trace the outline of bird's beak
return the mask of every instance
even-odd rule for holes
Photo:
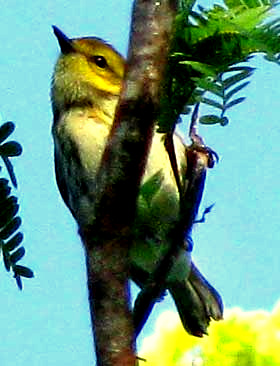
[[[67,37],[59,28],[53,25],[53,29],[54,33],[58,40],[61,50],[61,51],[63,54],[67,54],[73,52],[74,50],[73,44],[72,40]]]

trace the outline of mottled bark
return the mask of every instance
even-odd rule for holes
[[[133,11],[129,51],[126,77],[114,123],[103,157],[97,177],[97,188],[94,199],[94,211],[95,217],[91,225],[79,229],[86,249],[87,259],[89,299],[98,366],[131,366],[136,364],[135,347],[135,341],[128,285],[128,253],[131,242],[130,237],[130,229],[135,215],[136,203],[140,182],[144,171],[159,106],[160,87],[163,77],[167,60],[171,35],[172,24],[176,14],[177,0],[135,0]]]

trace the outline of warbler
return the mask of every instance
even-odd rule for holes
[[[96,174],[113,120],[121,89],[125,67],[125,60],[113,47],[99,38],[93,37],[76,38],[70,39],[54,25],[54,32],[59,44],[61,52],[55,65],[51,87],[51,96],[53,115],[52,133],[54,140],[54,150],[56,179],[62,198],[80,227],[90,223],[92,219],[92,197],[94,198]],[[179,215],[179,196],[174,176],[161,134],[155,131],[138,200],[137,213],[133,230],[133,242],[130,254],[131,279],[139,286],[143,287],[170,244],[170,232]],[[166,281],[166,287],[170,292],[174,300],[183,325],[190,334],[201,336],[206,333],[211,318],[218,320],[222,318],[223,306],[219,294],[206,280],[191,261],[191,252],[183,249],[173,265]],[[181,137],[177,135],[174,137],[176,155],[180,174],[184,174],[187,165],[186,156],[186,147]]]

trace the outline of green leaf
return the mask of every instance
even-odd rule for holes
[[[2,248],[3,260],[5,268],[8,271],[10,271],[11,265],[10,256],[9,252],[7,252],[4,248],[3,246]]]
[[[16,247],[20,245],[23,240],[23,234],[20,232],[14,236],[7,242],[4,245],[4,249],[7,251],[13,251]]]
[[[14,187],[17,188],[17,183],[16,178],[15,176],[13,167],[8,157],[4,156],[2,156],[2,158],[3,160],[9,175],[11,180]]]
[[[23,288],[21,277],[17,274],[15,273],[14,277],[16,281],[17,285],[19,289],[20,290],[24,289]]]
[[[255,67],[247,66],[233,66],[229,67],[226,71],[227,72],[232,72],[239,71],[246,72],[250,75],[254,73],[253,72],[257,69]]]
[[[8,180],[4,178],[0,178],[0,202],[1,202],[8,197],[11,191],[11,188],[9,186],[9,182]]]
[[[2,227],[9,223],[16,214],[18,212],[19,206],[17,203],[17,198],[13,196],[10,196],[5,202],[5,206],[4,208],[2,204],[0,208],[1,209],[0,218],[0,227]]]
[[[34,277],[34,273],[33,272],[30,268],[20,265],[15,265],[13,268],[14,272],[20,276],[28,278],[32,278]]]
[[[22,153],[22,148],[20,144],[18,142],[14,141],[10,141],[1,145],[0,146],[0,155],[3,156],[9,157],[18,156]]]
[[[208,124],[206,125],[215,124],[220,124],[221,122],[221,117],[219,117],[215,115],[205,115],[200,117],[199,122],[202,124]]]
[[[194,103],[201,101],[221,111],[220,122],[223,126],[229,121],[224,115],[224,110],[242,102],[242,100],[234,96],[249,83],[245,80],[253,73],[254,68],[247,66],[240,66],[241,62],[249,61],[257,53],[262,53],[268,59],[280,65],[280,19],[269,19],[271,12],[277,4],[273,1],[265,0],[226,0],[226,5],[214,5],[209,9],[203,8],[197,4],[194,12],[188,1],[184,0],[181,3],[181,10],[176,18],[176,27],[171,52],[167,81],[163,89],[165,93],[158,123],[160,130],[166,132],[172,132],[185,106],[188,107]],[[198,91],[203,94],[207,91],[222,99],[194,97]],[[205,122],[210,123],[211,119],[206,118]],[[234,101],[227,103],[234,97]]]
[[[0,178],[0,247],[2,250],[3,262],[6,269],[8,272],[12,268],[14,273],[14,277],[20,290],[22,290],[22,280],[21,276],[29,278],[34,276],[32,270],[26,267],[17,265],[15,264],[24,257],[25,251],[24,247],[19,247],[23,239],[23,235],[21,232],[15,233],[21,225],[21,221],[20,217],[15,217],[18,211],[19,207],[16,196],[10,196],[11,190],[8,179]],[[9,157],[19,156],[22,152],[22,147],[17,141],[10,141],[3,143],[11,134],[14,130],[15,126],[13,122],[5,122],[0,128],[0,155],[3,160],[13,185],[17,187],[16,179],[13,167],[9,159]]]
[[[183,60],[185,61],[180,61],[179,64],[187,65],[192,67],[195,71],[197,71],[202,74],[206,76],[210,76],[215,77],[216,75],[216,73],[214,69],[213,71],[213,66],[203,63],[195,61]]]
[[[279,59],[273,55],[269,54],[266,54],[264,57],[264,59],[270,62],[278,63],[279,65]]]
[[[140,195],[144,198],[148,205],[150,205],[153,198],[159,190],[162,184],[163,179],[163,175],[161,170],[156,173],[144,183],[141,187],[140,191]]]
[[[194,19],[196,24],[199,25],[206,26],[207,24],[207,18],[204,17],[202,12],[200,13],[193,11],[190,12],[190,17]],[[200,7],[200,11],[201,10],[204,8]]]
[[[196,78],[196,85],[199,87],[220,97],[224,97],[223,96],[224,91],[222,85],[219,84],[213,80],[201,79]]]
[[[4,123],[1,127],[0,125],[0,144],[14,131],[15,127],[14,123],[9,121],[9,122]]]
[[[247,85],[251,82],[247,81],[243,83],[242,83],[230,91],[224,96],[224,100],[225,102],[229,100],[232,96],[247,86]]]
[[[20,217],[18,216],[16,217],[14,217],[0,232],[0,238],[3,239],[8,239],[20,226],[22,221]]]
[[[251,76],[252,72],[250,72],[246,70],[245,70],[241,72],[227,78],[228,79],[223,80],[223,84],[225,89],[229,89],[228,88],[250,76]]]
[[[209,98],[203,97],[202,97],[200,101],[203,103],[204,103],[219,109],[223,111],[224,110],[224,106],[218,102]]]
[[[3,197],[3,198],[0,202],[0,216],[3,215],[3,212],[10,207],[15,205],[16,203],[17,205],[17,198],[14,196],[9,196],[7,197]]]
[[[25,250],[24,247],[21,247],[19,248],[14,252],[10,255],[10,260],[12,264],[14,264],[20,260],[24,255],[25,254]]]
[[[235,99],[227,104],[226,103],[225,110],[226,110],[236,105],[241,103],[242,102],[247,98],[245,97],[241,97],[236,99]]]

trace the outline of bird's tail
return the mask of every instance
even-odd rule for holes
[[[186,280],[173,282],[168,284],[168,288],[174,300],[183,325],[187,332],[195,336],[201,337],[205,334],[207,334],[207,329],[211,318],[215,320],[219,320],[223,318],[223,305],[221,297],[217,291],[212,287],[199,271],[193,263],[191,265],[191,272]]]

